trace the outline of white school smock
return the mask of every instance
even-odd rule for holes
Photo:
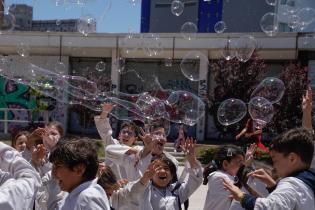
[[[109,122],[109,118],[100,118],[100,116],[95,116],[94,119],[97,130],[100,136],[103,141],[104,147],[104,151],[108,145],[116,144],[120,144],[118,140],[113,138],[112,135],[112,129]],[[117,180],[122,179],[126,179],[126,174],[123,167],[121,167],[108,159],[105,158],[105,164],[111,168],[117,179]]]
[[[4,178],[4,182],[0,185],[0,209],[7,210],[15,209],[20,210],[27,210],[32,209],[34,200],[34,196],[37,190],[40,185],[40,178],[33,167],[23,158],[19,152],[1,142],[0,143],[0,169],[4,172],[8,172],[12,178]]]
[[[315,210],[315,206],[314,193],[312,189],[301,180],[297,178],[293,177],[287,177],[280,180],[276,188],[270,195],[265,198],[257,198],[254,209],[257,210]]]
[[[114,145],[108,145],[105,150],[105,159],[107,159],[113,162],[123,168],[126,174],[125,176],[128,181],[134,181],[140,178],[146,170],[149,165],[151,162],[152,157],[151,153],[144,157],[140,158],[138,158],[138,157],[143,150],[143,148],[138,146],[134,147],[130,147],[126,145],[123,145],[118,144]],[[132,148],[136,148],[139,152],[139,154],[135,155],[127,155],[126,152]]]
[[[178,196],[182,205],[197,189],[202,183],[202,168],[200,163],[198,168],[192,169],[191,168],[187,169],[188,175],[187,182],[182,183],[179,188],[173,193],[170,191],[175,187],[176,183],[171,185],[165,189],[165,195],[159,190],[151,184],[147,187],[144,193],[143,197],[144,198],[140,200],[141,202],[140,210],[179,210],[178,202],[177,198],[174,194],[178,195]]]
[[[231,202],[232,200],[229,198],[230,192],[225,189],[224,188],[222,179],[225,179],[234,183],[234,177],[221,170],[217,170],[219,171],[212,172],[208,177],[208,189],[205,204],[203,209],[206,210],[227,210],[230,208]]]
[[[139,178],[137,181],[131,182],[126,185],[118,190],[113,192],[110,199],[111,203],[111,206],[116,210],[139,210],[140,206],[140,200],[143,199],[144,191],[146,190],[147,186],[142,184],[141,183]]]
[[[67,210],[110,210],[108,199],[105,192],[101,186],[96,183],[96,180],[91,180],[93,181],[89,181],[85,182],[78,186],[74,189],[66,196],[63,199],[58,205],[59,206],[54,209]]]

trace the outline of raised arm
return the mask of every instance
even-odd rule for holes
[[[306,90],[306,94],[302,96],[302,110],[303,114],[302,119],[302,126],[313,133],[312,118],[312,91],[311,87],[308,87],[308,90]]]

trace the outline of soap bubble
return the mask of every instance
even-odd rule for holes
[[[239,61],[243,62],[247,62],[251,57],[256,47],[256,43],[257,45],[255,38],[249,35],[244,35],[237,39],[235,44],[236,48],[236,56]]]
[[[261,18],[260,23],[261,28],[263,32],[264,32],[269,36],[275,36],[278,32],[279,28],[279,24],[278,20],[279,18],[277,14],[276,13],[268,12]]]
[[[95,67],[95,70],[99,72],[101,72],[105,71],[106,67],[106,63],[102,61],[101,61],[97,63]]]
[[[208,60],[207,56],[206,56],[202,53],[199,51],[190,51],[184,56],[180,64],[180,67],[182,72],[185,77],[192,81],[199,81],[200,79],[199,71],[202,65],[204,65],[208,66],[209,61]]]
[[[222,102],[219,107],[217,112],[217,116],[218,120],[222,125],[227,126],[238,122],[244,118],[247,112],[247,108],[245,103],[242,100],[238,99],[231,98]]]
[[[197,35],[198,29],[196,25],[197,24],[195,24],[191,22],[187,22],[185,23],[181,26],[181,30],[180,32],[183,38],[189,40],[195,39]]]
[[[176,15],[174,16],[179,16],[183,13],[184,9],[184,3],[180,0],[173,0],[171,6],[171,10],[172,14]]]
[[[266,126],[266,124],[270,122],[272,120],[274,113],[273,106],[267,99],[258,96],[251,99],[248,106],[248,110],[251,117],[254,121],[256,123],[256,127],[257,129],[261,129]]]
[[[226,30],[227,26],[226,28],[226,23],[223,21],[218,21],[214,26],[214,31],[217,33],[222,33]]]
[[[78,19],[78,23],[77,27],[79,32],[85,36],[89,35],[88,34],[96,32],[96,22],[95,18],[89,15],[84,15],[86,16],[81,16],[79,20]]]

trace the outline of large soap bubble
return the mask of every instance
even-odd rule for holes
[[[242,100],[238,99],[231,98],[222,102],[219,107],[217,112],[217,116],[218,120],[222,125],[227,126],[238,122],[244,118],[247,112],[247,108],[245,103]]]
[[[255,38],[252,36],[248,35],[244,35],[242,36],[236,40],[235,46],[236,48],[236,56],[239,61],[243,62],[247,62],[251,57],[255,49],[257,44]]]
[[[199,71],[202,66],[205,65],[206,65],[207,68],[209,62],[207,56],[206,56],[202,53],[199,51],[190,51],[184,56],[180,64],[180,67],[182,72],[185,77],[192,81],[199,81],[200,79]]]
[[[235,41],[234,41],[230,39],[228,39],[225,46],[222,50],[221,53],[222,57],[226,60],[231,60],[236,56]]]
[[[252,93],[251,96],[251,98],[258,97],[256,96],[262,97],[266,99],[271,103],[275,103],[279,102],[282,98],[284,94],[285,90],[285,86],[283,82],[280,79],[272,77],[267,77],[258,85]]]
[[[226,30],[227,26],[226,28],[226,23],[223,21],[218,21],[214,26],[214,31],[217,33],[222,33]]]
[[[197,35],[198,29],[195,23],[189,22],[184,23],[181,27],[181,28],[180,32],[183,38],[189,40],[195,39]]]
[[[131,54],[135,53],[138,49],[138,45],[137,43],[139,42],[139,38],[136,33],[130,32],[124,37],[125,38],[119,40],[119,45],[122,49],[125,54]]]
[[[142,46],[144,51],[147,55],[151,57],[152,56],[156,56],[161,54],[163,50],[162,42],[158,34],[148,33],[149,34],[144,34],[142,40]]]
[[[164,102],[150,95],[150,94],[146,92],[140,94],[136,102],[136,104],[139,108],[143,114],[146,119],[152,120],[164,117],[165,111],[166,113]]]
[[[10,13],[6,13],[2,11],[0,11],[0,16],[2,19],[2,23],[0,25],[0,33],[8,31],[12,31],[13,30],[15,26],[16,20],[14,15]]]
[[[278,33],[279,27],[279,18],[277,14],[275,13],[270,12],[268,13],[267,13],[261,18],[260,23],[261,28],[263,32],[264,32],[269,36],[274,36]]]
[[[297,12],[297,16],[299,17],[300,23],[300,27],[305,28],[315,20],[315,10],[313,8],[307,7],[306,7],[299,9]]]
[[[96,22],[95,18],[89,15],[84,15],[83,17],[82,15],[78,21],[77,26],[79,32],[85,36],[89,35],[88,34],[96,32]]]
[[[261,129],[266,126],[266,124],[270,122],[272,120],[274,113],[273,106],[267,99],[258,96],[251,99],[248,106],[248,110],[251,117],[254,121],[256,123],[256,127],[257,129]]]
[[[184,9],[184,3],[180,0],[173,0],[171,6],[171,10],[172,14],[176,15],[174,16],[179,16],[183,13]]]

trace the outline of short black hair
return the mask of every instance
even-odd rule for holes
[[[49,161],[53,163],[58,162],[63,164],[71,170],[75,167],[82,164],[86,167],[85,171],[83,175],[83,182],[93,180],[96,176],[98,169],[98,160],[97,151],[94,144],[90,141],[83,139],[74,139],[76,140],[59,141],[54,148],[53,148],[49,157]]]
[[[136,137],[137,135],[138,137],[139,129],[138,127],[135,123],[131,122],[123,122],[120,127],[120,131],[125,128],[129,128],[129,129],[134,131]]]
[[[169,167],[171,175],[172,175],[172,179],[170,183],[168,184],[171,184],[177,181],[178,180],[177,175],[177,169],[175,163],[164,154],[162,153],[163,154],[154,157],[151,161],[158,160],[162,161],[164,163]]]
[[[290,153],[294,153],[298,155],[304,163],[308,166],[310,166],[313,158],[314,151],[314,147],[313,136],[311,132],[304,128],[295,128],[290,130],[289,130],[281,134],[274,139],[272,141],[270,145],[270,149],[283,154],[286,156]]]

